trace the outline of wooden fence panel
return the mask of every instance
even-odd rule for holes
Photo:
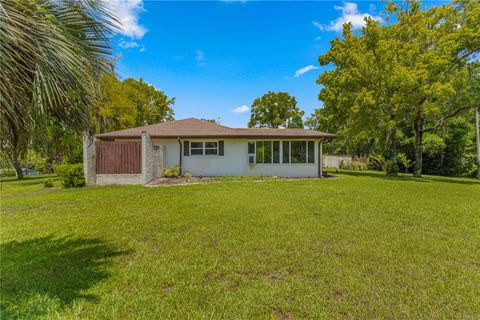
[[[141,141],[96,141],[96,174],[141,174]]]

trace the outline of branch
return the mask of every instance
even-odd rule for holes
[[[463,107],[456,110],[450,114],[445,116],[438,120],[436,124],[432,127],[425,129],[424,132],[433,131],[434,131],[441,125],[442,125],[445,120],[456,116],[457,115],[462,111],[471,108],[470,106],[466,106],[468,107]]]

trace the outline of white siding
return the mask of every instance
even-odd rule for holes
[[[175,139],[152,139],[154,144],[166,145],[166,167],[168,168],[179,164],[179,152],[182,152],[182,173],[189,172],[194,176],[270,176],[293,177],[318,177],[318,144],[319,140],[315,140],[315,163],[311,164],[256,164],[252,165],[248,164],[248,141],[254,140],[243,140],[237,139],[233,140],[219,139],[224,141],[224,156],[205,156],[197,155],[183,156],[183,150],[180,150],[179,142]],[[218,141],[205,139],[206,140],[189,139],[190,142],[195,141]],[[280,139],[273,139],[276,141]]]

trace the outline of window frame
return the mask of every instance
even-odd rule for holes
[[[191,140],[189,144],[189,150],[190,156],[194,156],[192,157],[199,156],[203,157],[205,156],[212,157],[219,156],[219,141],[217,140],[204,140],[200,141],[196,140]],[[216,148],[208,147],[206,147],[207,143],[214,143],[216,144]],[[192,150],[202,150],[202,154],[196,154],[192,153]],[[192,149],[192,145],[196,143],[201,143],[203,147],[193,147]],[[207,155],[206,150],[216,150],[216,153],[212,154],[208,154]]]
[[[316,165],[317,163],[316,152],[315,152],[317,141],[313,140],[303,139],[281,140],[271,139],[273,140],[251,140],[247,141],[247,164],[273,165]],[[263,142],[261,143],[270,142],[271,144],[271,162],[267,163],[261,163],[257,162],[257,142]],[[305,142],[305,162],[295,163],[291,163],[292,157],[292,142]],[[279,142],[279,162],[275,164],[273,155],[274,151],[274,142]],[[284,162],[284,143],[288,143],[288,162]],[[313,162],[310,162],[309,151],[309,145],[313,142]],[[248,147],[252,142],[253,144],[254,153],[250,153]],[[255,162],[251,163],[250,164],[249,160],[252,155]]]

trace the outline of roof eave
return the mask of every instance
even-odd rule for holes
[[[179,138],[184,139],[191,139],[212,138],[235,139],[260,139],[264,138],[277,139],[320,139],[331,140],[335,138],[336,136],[332,134],[327,134],[323,135],[150,135],[151,138],[160,139],[175,139]],[[114,135],[102,134],[94,136],[98,139],[104,140],[119,139],[141,139],[141,135]]]

